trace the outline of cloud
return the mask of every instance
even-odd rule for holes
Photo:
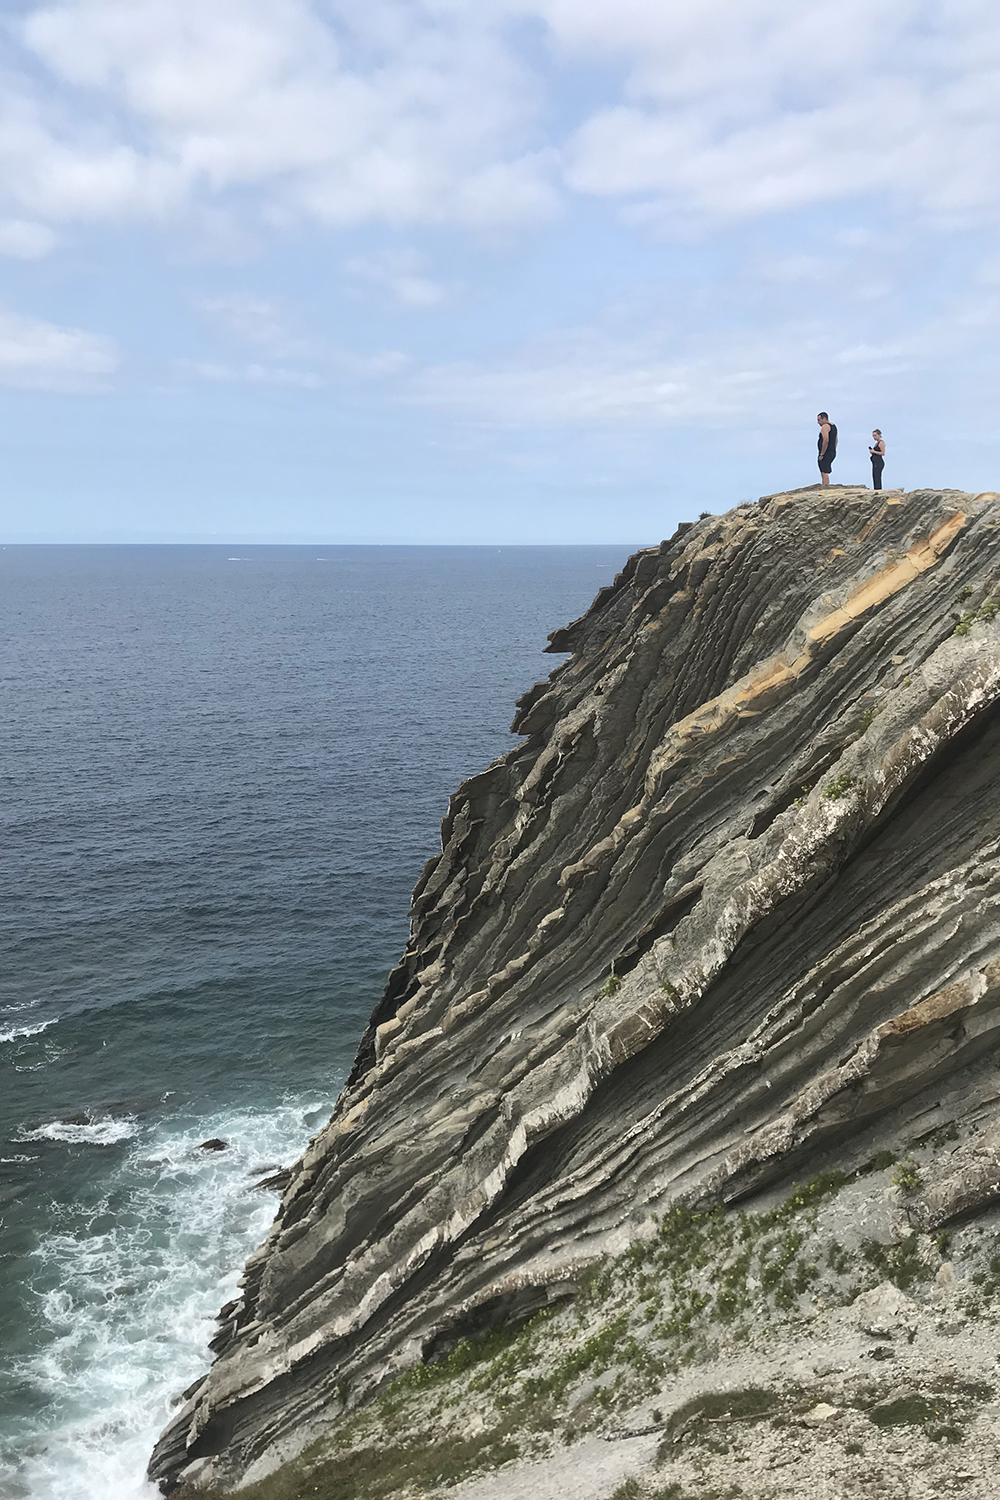
[[[445,300],[447,293],[444,286],[423,274],[420,258],[411,250],[395,250],[371,257],[354,257],[344,263],[344,269],[351,275],[388,291],[397,302],[406,307],[427,308],[438,305]]]
[[[905,331],[871,339],[859,327],[839,329],[822,319],[798,319],[752,331],[717,332],[713,335],[684,336],[665,328],[626,338],[594,329],[562,334],[524,346],[503,359],[442,365],[414,372],[405,390],[406,400],[498,426],[558,428],[779,426],[818,402],[828,407],[883,396],[889,381],[898,395],[908,383],[950,361],[992,349],[1000,319],[1000,297],[988,292]]]
[[[202,300],[200,309],[213,325],[243,343],[267,352],[272,357],[281,359],[312,358],[321,353],[321,346],[317,340],[303,336],[292,329],[289,315],[273,300],[251,293],[239,292]]]
[[[1000,10],[980,0],[699,0],[698,5],[617,0],[316,0],[74,0],[30,5],[10,30],[21,46],[0,86],[0,208],[14,219],[182,221],[221,207],[264,230],[285,231],[308,220],[333,227],[439,225],[494,232],[536,223],[555,213],[565,191],[625,201],[633,218],[685,232],[814,206],[868,201],[949,227],[995,222],[1000,215],[1000,89]],[[595,64],[606,80],[603,99],[592,102]]]
[[[101,389],[118,367],[120,360],[116,347],[110,339],[75,328],[67,328],[0,309],[0,384],[27,389],[60,391]]]
[[[627,69],[623,97],[596,108],[566,143],[567,181],[580,193],[645,199],[648,218],[679,227],[771,214],[866,197],[948,226],[995,220],[1000,212],[1000,187],[994,166],[1000,149],[1000,93],[995,86],[1000,52],[1000,12],[979,0],[931,0],[918,7],[904,0],[705,0],[696,5],[649,5],[646,0],[544,0],[540,8],[567,59],[617,59]]]
[[[56,236],[48,226],[39,223],[14,219],[0,220],[0,254],[23,260],[33,260],[40,259],[49,254],[56,244]]]
[[[255,362],[239,365],[227,364],[218,362],[181,359],[175,362],[175,369],[183,376],[216,384],[260,385],[306,389],[317,389],[324,385],[322,377],[313,372]]]
[[[10,201],[48,219],[163,217],[228,195],[263,223],[281,227],[310,218],[336,226],[369,222],[506,227],[537,219],[552,211],[551,158],[533,142],[538,99],[532,74],[506,43],[488,2],[482,12],[434,0],[330,0],[321,8],[303,0],[65,0],[32,8],[17,31],[28,60],[11,81],[0,107],[0,178]]]

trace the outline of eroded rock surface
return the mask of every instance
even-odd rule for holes
[[[570,658],[521,700],[513,728],[526,739],[455,793],[442,826],[442,847],[414,890],[411,941],[376,1011],[332,1120],[296,1164],[268,1239],[247,1265],[241,1298],[223,1312],[214,1368],[188,1398],[157,1448],[151,1473],[165,1480],[228,1487],[270,1471],[396,1374],[449,1348],[458,1338],[569,1297],[583,1268],[641,1235],[671,1205],[732,1202],[836,1156],[885,1120],[939,1130],[968,1113],[971,1083],[985,1144],[922,1184],[913,1222],[927,1230],[1000,1198],[1000,1157],[990,1131],[996,1100],[982,1074],[1000,1038],[1000,634],[990,591],[1000,592],[1000,508],[995,494],[924,491],[903,495],[835,487],[774,496],[684,529],[662,546],[637,554],[582,618],[551,639]]]

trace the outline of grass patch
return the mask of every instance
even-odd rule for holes
[[[884,1429],[910,1427],[922,1429],[928,1438],[936,1442],[960,1442],[964,1436],[964,1427],[973,1407],[993,1397],[993,1388],[981,1382],[964,1382],[949,1377],[918,1389],[910,1389],[900,1392],[877,1386],[859,1391],[849,1403],[858,1410],[862,1411],[877,1428]]]
[[[410,1389],[419,1389],[451,1380],[465,1373],[474,1366],[495,1358],[530,1331],[537,1331],[540,1325],[553,1316],[557,1309],[549,1308],[536,1313],[527,1323],[514,1324],[460,1341],[445,1357],[418,1366],[398,1378],[391,1389],[395,1393]]]
[[[880,1150],[860,1169],[863,1175],[885,1170],[897,1163],[898,1157],[894,1152],[887,1150]]]
[[[977,609],[964,613],[956,625],[953,633],[959,637],[970,634],[972,624],[978,620],[982,620],[988,623],[992,621],[1000,610],[1000,604],[991,597],[987,597]]]
[[[661,1447],[664,1456],[668,1456],[672,1448],[682,1435],[696,1434],[710,1424],[731,1421],[756,1423],[786,1411],[788,1399],[781,1393],[769,1388],[748,1387],[724,1392],[713,1392],[694,1398],[671,1415]]]
[[[869,728],[876,718],[883,710],[885,706],[884,704],[874,704],[865,708],[861,715],[859,722],[859,729],[862,734]]]
[[[245,1500],[377,1500],[447,1485],[547,1447],[554,1430],[567,1442],[606,1425],[612,1412],[655,1397],[667,1375],[715,1351],[719,1338],[745,1334],[749,1320],[782,1316],[817,1280],[823,1247],[812,1241],[820,1205],[847,1182],[845,1174],[831,1171],[795,1187],[784,1200],[759,1213],[674,1207],[656,1224],[654,1232],[581,1275],[573,1304],[543,1309],[527,1322],[462,1340],[443,1356],[400,1375],[370,1403],[331,1421],[330,1431],[310,1451],[239,1495]],[[774,1393],[727,1393],[719,1409],[703,1405],[698,1419],[710,1442],[725,1443],[727,1422],[763,1419],[776,1409]],[[486,1428],[479,1436],[466,1436],[469,1409],[481,1416]],[[188,1500],[209,1500],[209,1492],[197,1491]]]
[[[887,1280],[906,1292],[916,1283],[930,1278],[933,1273],[931,1269],[921,1258],[918,1251],[918,1235],[914,1232],[898,1241],[885,1244],[869,1239],[863,1242],[861,1252],[864,1259],[881,1280]]]
[[[367,1446],[344,1454],[325,1457],[319,1445],[266,1479],[239,1491],[240,1500],[388,1500],[405,1489],[430,1490],[437,1486],[453,1484],[482,1468],[495,1468],[519,1456],[520,1450],[510,1431],[497,1427],[476,1437],[454,1437],[402,1445]],[[184,1488],[175,1492],[174,1500],[212,1500],[222,1492]]]

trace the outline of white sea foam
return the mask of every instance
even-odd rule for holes
[[[286,1104],[268,1113],[234,1112],[165,1122],[145,1129],[109,1175],[103,1211],[48,1237],[38,1248],[32,1280],[49,1339],[16,1371],[46,1415],[17,1433],[20,1456],[5,1469],[0,1459],[0,1493],[35,1500],[155,1500],[143,1475],[154,1441],[171,1416],[171,1402],[210,1362],[207,1346],[218,1308],[235,1294],[243,1261],[264,1236],[275,1210],[275,1195],[256,1188],[251,1170],[262,1162],[291,1161],[329,1112],[329,1106],[312,1100]],[[215,1135],[230,1142],[226,1151],[201,1152],[200,1142]]]
[[[128,1116],[118,1117],[107,1116],[83,1121],[54,1121],[34,1129],[22,1129],[17,1136],[18,1141],[36,1141],[47,1140],[72,1144],[88,1144],[100,1146],[109,1146],[132,1138],[138,1134],[139,1126],[133,1117]]]
[[[59,1017],[54,1017],[33,1025],[14,1027],[0,1028],[0,1044],[34,1036],[39,1034],[58,1021]]]

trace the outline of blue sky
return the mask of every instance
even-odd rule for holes
[[[2,540],[323,540],[335,542],[655,542],[683,518],[815,479],[815,411],[828,408],[842,431],[834,480],[867,481],[870,427],[885,431],[888,485],[1000,488],[996,351],[1000,312],[1000,10],[972,0],[325,0],[8,0],[0,26],[0,532]]]

